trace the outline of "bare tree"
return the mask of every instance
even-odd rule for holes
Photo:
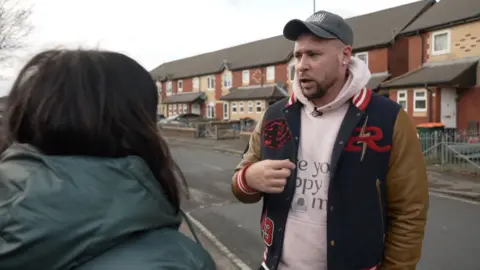
[[[25,7],[19,4],[18,1],[12,0],[0,0],[0,64],[4,63],[14,56],[14,52],[25,47],[26,45],[26,37],[30,34],[33,29],[32,25],[30,23],[29,19],[32,13],[32,9],[29,7]]]

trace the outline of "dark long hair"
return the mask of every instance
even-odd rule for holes
[[[6,108],[5,130],[6,144],[3,149],[13,142],[26,143],[33,145],[45,154],[52,155],[74,155],[104,157],[124,157],[132,154],[141,157],[148,165],[153,174],[164,190],[168,198],[177,210],[179,210],[181,186],[187,191],[185,178],[172,157],[166,142],[159,133],[156,121],[158,97],[156,85],[148,72],[134,60],[120,53],[91,50],[48,50],[35,55],[21,71],[13,86],[8,98]]]

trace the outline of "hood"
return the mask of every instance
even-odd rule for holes
[[[123,158],[101,158],[70,156],[45,156],[29,145],[14,144],[1,155],[0,167],[0,269],[38,269],[41,261],[41,269],[69,269],[75,265],[98,255],[132,233],[162,227],[178,228],[182,220],[164,195],[160,186],[145,163],[141,158],[132,156]]]
[[[370,79],[371,74],[366,64],[360,59],[356,57],[352,56],[350,63],[348,67],[349,75],[347,81],[344,86],[335,100],[321,107],[317,107],[317,111],[324,111],[333,110],[343,105],[356,94],[360,92],[366,85]],[[296,98],[305,106],[308,111],[313,111],[316,106],[304,96],[301,89],[300,84],[297,77],[295,77],[293,85],[293,92]]]

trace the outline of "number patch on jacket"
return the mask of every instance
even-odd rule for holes
[[[266,217],[264,217],[262,223],[262,231],[264,243],[268,246],[271,246],[273,241],[274,223],[270,218]]]

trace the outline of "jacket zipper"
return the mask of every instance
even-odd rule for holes
[[[379,179],[377,179],[376,182],[377,193],[379,202],[380,214],[380,219],[382,227],[383,243],[385,240],[385,229],[384,220],[383,203],[381,189],[381,183]]]

